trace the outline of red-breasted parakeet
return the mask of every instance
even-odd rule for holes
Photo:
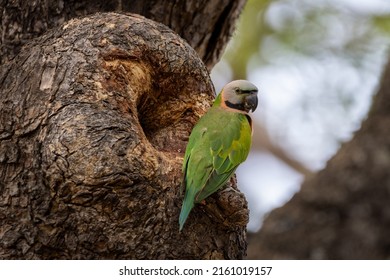
[[[182,230],[183,226],[195,204],[200,202],[224,186],[234,173],[239,164],[246,160],[250,149],[252,133],[251,120],[248,113],[256,109],[258,102],[257,96],[258,90],[256,86],[245,80],[237,80],[226,84],[211,107],[205,115],[201,117],[192,130],[185,153],[183,164],[183,187],[185,187],[185,194],[179,219],[180,230]]]

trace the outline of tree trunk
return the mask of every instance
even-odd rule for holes
[[[206,68],[197,54],[187,43],[165,26],[139,16],[105,13],[72,20],[38,38],[23,48],[14,60],[1,66],[0,79],[1,92],[0,122],[0,258],[31,259],[194,259],[230,259],[243,258],[246,253],[246,227],[248,212],[244,196],[236,190],[236,183],[233,179],[225,189],[210,197],[205,205],[196,205],[181,233],[178,229],[178,217],[183,197],[180,193],[182,157],[190,131],[200,116],[204,114],[214,97],[214,90]]]
[[[9,1],[5,0],[0,2],[0,65],[9,58],[14,57],[25,43],[42,34],[49,29],[56,27],[73,18],[100,12],[129,12],[139,14],[158,22],[165,24],[187,41],[197,52],[200,57],[210,70],[219,59],[234,29],[235,23],[244,5],[247,0],[172,0],[168,1],[160,0],[132,0],[128,1],[116,0],[109,1],[101,0],[60,0],[56,1],[50,0],[29,1],[19,0]]]
[[[304,183],[301,190],[284,206],[271,212],[266,219],[260,232],[251,236],[248,258],[253,259],[390,259],[390,253],[390,106],[390,60],[382,77],[380,88],[375,98],[368,117],[362,124],[361,128],[350,142],[343,145],[339,151],[328,163],[326,168]]]

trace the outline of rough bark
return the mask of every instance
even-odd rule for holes
[[[284,206],[271,212],[259,233],[251,235],[248,258],[253,259],[390,259],[390,253],[390,105],[390,60],[382,77],[380,88],[374,99],[373,104],[367,119],[363,122],[361,128],[350,142],[343,145],[339,151],[328,163],[325,169],[306,181],[299,192]]]
[[[235,23],[244,5],[246,0],[165,0],[132,0],[128,1],[116,0],[111,1],[99,0],[84,0],[80,1],[72,0],[44,0],[32,1],[16,0],[12,1],[2,0],[0,4],[0,13],[1,17],[0,24],[0,65],[8,58],[14,57],[20,50],[21,46],[33,38],[40,36],[47,30],[60,25],[73,18],[99,12],[129,12],[139,14],[168,26],[186,40],[197,52],[209,69],[218,61],[226,44],[234,29]]]
[[[244,196],[238,192],[234,181],[224,190],[210,197],[206,204],[195,207],[182,233],[178,232],[178,217],[183,197],[179,192],[182,156],[191,128],[208,107],[214,96],[214,90],[206,68],[196,53],[187,43],[165,26],[135,15],[108,13],[72,20],[40,37],[25,47],[14,60],[1,68],[0,77],[1,92],[0,121],[0,258],[55,259],[75,259],[130,258],[134,259],[221,258],[230,259],[243,258],[246,251],[245,227],[248,219],[248,211]]]

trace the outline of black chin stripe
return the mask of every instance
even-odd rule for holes
[[[251,128],[252,128],[252,121],[250,116],[249,115],[245,115],[249,123]]]
[[[234,104],[228,101],[225,101],[226,106],[230,108],[235,109],[242,111],[246,112],[245,111],[245,107],[243,103],[239,104]]]

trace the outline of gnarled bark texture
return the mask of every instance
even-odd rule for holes
[[[248,253],[248,258],[255,259],[390,259],[390,113],[390,61],[382,77],[380,88],[375,98],[368,117],[362,124],[361,128],[350,142],[343,145],[339,152],[329,161],[325,169],[306,181],[299,192],[284,206],[271,212],[259,233],[251,235]]]
[[[47,30],[60,25],[73,18],[99,12],[129,12],[139,14],[158,22],[165,24],[187,41],[197,52],[200,57],[210,70],[219,59],[234,29],[235,23],[244,5],[247,0],[172,0],[168,1],[158,0],[130,0],[126,1],[120,0],[107,1],[103,0],[46,0],[28,1],[20,0],[2,0],[0,4],[0,65],[9,57],[14,57],[19,51],[21,46],[33,38],[41,35]]]
[[[104,13],[78,19],[74,19],[51,31],[26,46],[14,60],[1,68],[0,77],[1,92],[0,119],[0,258],[56,259],[60,258],[73,259],[130,258],[134,259],[217,258],[233,259],[244,257],[246,250],[245,228],[248,218],[245,197],[235,189],[235,182],[209,199],[207,204],[196,206],[183,231],[178,232],[178,217],[183,197],[179,193],[182,157],[189,134],[194,124],[205,111],[214,97],[214,91],[206,68],[196,53],[187,43],[165,26],[139,16]]]

